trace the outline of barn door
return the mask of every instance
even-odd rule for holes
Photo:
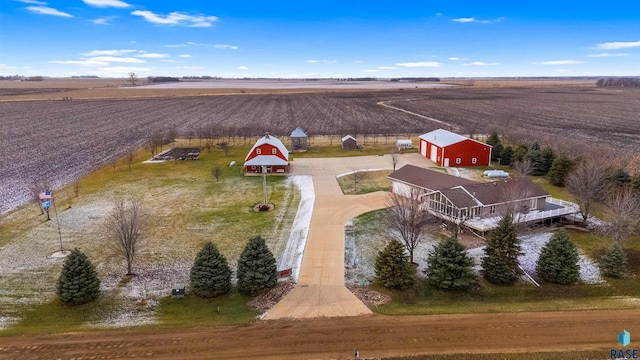
[[[438,148],[437,147],[432,145],[431,148],[431,152],[430,157],[431,161],[436,162],[437,162],[437,152]]]
[[[445,158],[444,161],[444,165],[445,167],[449,167],[449,158]]]

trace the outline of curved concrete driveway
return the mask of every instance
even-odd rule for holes
[[[360,169],[392,169],[390,155],[341,158],[300,158],[292,162],[292,174],[301,175],[312,175],[314,188],[316,196],[308,236],[298,279],[297,286],[265,315],[265,319],[354,316],[372,313],[369,309],[344,286],[344,225],[350,219],[363,213],[386,207],[386,192],[379,192],[362,195],[353,195],[347,196],[343,194],[336,180],[336,175]],[[427,159],[417,154],[406,154],[399,157],[398,168],[408,163],[420,166],[428,166],[433,165]]]

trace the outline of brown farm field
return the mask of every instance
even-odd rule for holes
[[[254,94],[246,93],[222,96],[192,96],[189,89],[156,91],[153,96],[116,88],[117,83],[97,80],[76,80],[85,85],[69,82],[57,87],[76,91],[91,91],[89,84],[98,84],[103,88],[130,94],[131,98],[109,99],[18,101],[3,89],[0,103],[0,213],[15,208],[27,200],[29,183],[38,178],[50,179],[57,188],[124,155],[130,150],[142,146],[152,133],[175,128],[183,137],[225,136],[231,141],[252,142],[254,138],[268,132],[285,138],[296,126],[301,126],[311,135],[355,135],[364,143],[373,136],[388,134],[404,136],[420,134],[441,127],[463,133],[484,134],[496,131],[531,141],[538,140],[562,145],[589,144],[635,152],[640,151],[640,92],[633,90],[604,90],[593,86],[507,87],[476,87],[414,88],[387,90],[319,90],[282,93]],[[33,91],[34,96],[47,89],[45,81],[29,88],[30,84],[16,84],[21,92]],[[337,137],[331,142],[338,147]]]

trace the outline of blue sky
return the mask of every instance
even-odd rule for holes
[[[40,75],[62,77],[76,75],[96,75],[102,77],[124,77],[132,71],[139,76],[195,76],[304,78],[309,77],[394,77],[417,76],[459,77],[527,76],[640,76],[640,3],[636,1],[537,1],[519,5],[517,1],[346,1],[216,1],[82,0],[0,0],[0,75]]]

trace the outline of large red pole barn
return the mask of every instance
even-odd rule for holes
[[[492,147],[488,144],[453,133],[442,129],[438,129],[428,133],[424,134],[419,137],[419,146],[420,154],[426,157],[440,166],[451,167],[490,166]]]

